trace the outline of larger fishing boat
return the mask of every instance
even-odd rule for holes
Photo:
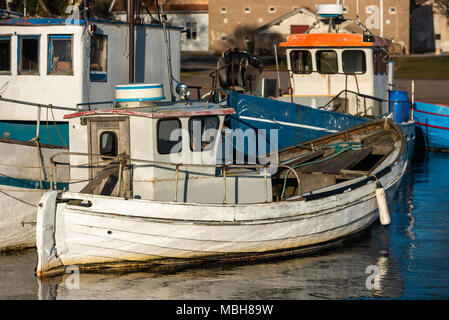
[[[263,98],[265,92],[261,92],[262,97],[234,92],[228,104],[236,110],[234,127],[251,128],[279,128],[280,147],[285,147],[360,124],[381,117],[388,116],[398,123],[406,138],[409,157],[413,153],[415,137],[415,123],[410,117],[411,105],[406,91],[393,90],[394,74],[393,62],[388,62],[388,51],[392,44],[390,40],[372,34],[357,18],[352,20],[343,18],[344,8],[341,4],[333,5],[317,5],[317,21],[303,34],[292,34],[279,46],[286,51],[289,87],[285,94],[271,99]],[[362,33],[350,33],[339,27],[344,21],[347,25],[350,21],[361,29]],[[243,67],[227,66],[233,70],[239,70]],[[323,33],[323,26],[327,26],[327,32]],[[239,76],[235,81],[227,81],[238,83]]]
[[[254,163],[231,161],[219,151],[228,143],[234,144],[232,135],[226,135],[225,118],[236,112],[222,103],[188,102],[158,103],[139,107],[130,105],[107,110],[85,111],[67,115],[71,140],[70,151],[52,156],[52,166],[65,166],[59,156],[70,156],[70,179],[79,183],[70,185],[70,191],[50,191],[41,198],[38,209],[36,235],[38,257],[37,276],[44,276],[63,272],[67,266],[74,265],[81,269],[145,267],[153,265],[185,264],[208,261],[226,261],[273,257],[302,253],[329,246],[362,232],[380,217],[382,223],[389,224],[387,201],[391,199],[400,183],[408,162],[404,138],[398,126],[388,119],[382,119],[265,155],[263,165],[260,159]]]
[[[29,18],[0,19],[0,207],[0,251],[35,246],[35,208],[41,195],[50,188],[50,177],[57,174],[60,182],[57,187],[68,190],[69,168],[60,168],[57,173],[49,172],[49,158],[56,152],[69,149],[69,126],[64,114],[110,107],[115,104],[115,89],[117,85],[133,82],[142,83],[158,83],[164,97],[171,99],[173,94],[168,90],[172,85],[173,78],[180,79],[180,36],[182,28],[160,25],[130,24],[103,20],[71,17],[66,19],[54,18]],[[170,76],[167,71],[168,65],[167,54],[170,58]]]

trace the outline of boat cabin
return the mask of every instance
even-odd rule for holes
[[[114,102],[115,86],[129,82],[129,53],[128,44],[129,28],[126,23],[94,19],[83,20],[46,18],[19,18],[0,20],[0,81],[1,95],[5,98],[57,106],[71,107],[83,110],[111,107]],[[135,83],[162,82],[168,89],[171,80],[168,74],[162,25],[137,25],[135,27]],[[2,101],[0,105],[0,120],[36,121],[36,111],[28,106]],[[167,36],[171,58],[173,77],[179,80],[180,72],[180,37],[182,28],[167,26]],[[52,110],[51,120],[62,121],[66,111]],[[88,104],[98,101],[110,101],[110,104]],[[166,91],[164,96],[171,99],[170,92]]]
[[[226,169],[220,165],[220,152],[225,116],[235,113],[234,109],[202,101],[198,102],[155,102],[143,107],[123,107],[82,112],[66,115],[65,119],[69,120],[71,163],[70,182],[70,192],[76,192],[118,196],[139,199],[184,202],[219,203],[247,203],[262,202],[266,199],[271,199],[270,176],[253,167],[236,170]],[[121,161],[116,160],[123,156]]]
[[[375,37],[359,34],[345,34],[341,33],[311,34],[293,34],[289,36],[286,42],[279,44],[286,49],[287,62],[292,89],[292,95],[295,103],[315,107],[325,106],[334,97],[339,95],[334,102],[335,110],[355,115],[368,116],[376,116],[387,112],[387,103],[368,98],[364,98],[355,94],[356,93],[381,99],[387,100],[388,73],[389,73],[387,48],[391,42],[379,37]],[[286,95],[281,99],[289,100],[291,95]]]

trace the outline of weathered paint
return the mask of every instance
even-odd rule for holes
[[[247,204],[230,204],[195,202],[175,202],[156,200],[124,199],[115,197],[65,192],[38,212],[37,238],[49,237],[48,229],[54,231],[54,238],[38,243],[39,262],[37,272],[39,276],[61,272],[69,265],[77,265],[83,268],[148,264],[180,263],[206,260],[237,259],[245,256],[256,257],[260,254],[265,256],[305,249],[338,240],[362,231],[378,218],[377,203],[375,195],[376,181],[368,177],[360,177],[315,191],[312,198],[305,194],[304,198],[294,197],[287,201],[266,203],[262,202]],[[373,172],[385,189],[388,200],[392,199],[406,169],[408,160],[403,137],[395,126],[396,137],[395,148]],[[345,133],[338,133],[309,143],[326,144],[328,140],[341,138]],[[378,120],[374,126],[378,129],[383,128],[388,120]],[[357,132],[367,126],[361,125],[352,131]],[[57,254],[48,256],[52,249]],[[47,227],[46,220],[53,222]],[[80,199],[85,204],[78,204]]]

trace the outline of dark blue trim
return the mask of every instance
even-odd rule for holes
[[[5,176],[0,176],[0,185],[11,186],[20,188],[31,189],[40,189],[40,181],[32,180],[28,179],[16,178]],[[68,190],[69,184],[68,182],[57,182],[56,185],[56,189],[61,190]],[[42,181],[42,189],[48,190],[51,186],[51,182],[47,181]]]
[[[162,97],[146,98],[139,98],[121,99],[115,99],[116,102],[129,102],[146,101],[151,101],[162,100],[166,98],[163,95]]]
[[[124,87],[116,86],[116,90],[124,90],[137,89],[141,89],[158,88],[163,88],[163,86],[161,85],[144,85],[140,86],[132,86]]]
[[[8,36],[4,35],[5,36],[0,36],[0,40],[9,40],[10,53],[9,60],[9,70],[0,70],[0,75],[10,75],[12,70],[11,71],[12,64],[11,66],[12,58],[12,48],[11,41],[11,37],[9,34]]]
[[[17,38],[17,74],[20,75],[39,75],[40,61],[40,35],[18,35]],[[37,39],[38,41],[37,54],[38,54],[37,58],[38,64],[37,69],[37,73],[27,73],[27,71],[21,70],[20,66],[21,60],[21,40],[24,39],[31,39]]]
[[[91,61],[89,61],[90,69],[90,78],[91,82],[107,82],[108,64],[108,57],[109,51],[108,49],[109,45],[108,36],[103,34],[99,34],[97,33],[93,35],[100,36],[106,38],[106,65],[105,67],[106,71],[104,72],[100,72],[92,71],[91,68]],[[92,51],[92,43],[91,43],[89,56],[91,57]],[[91,40],[92,42],[92,37]]]
[[[86,19],[48,18],[14,18],[0,21],[0,25],[23,25],[27,26],[32,25],[82,25],[86,23]],[[126,22],[118,21],[114,21],[102,19],[88,19],[89,22],[98,23],[113,24],[126,25]],[[158,28],[162,28],[162,25],[154,24],[136,24],[136,26],[140,26]],[[170,26],[166,26],[167,29],[182,30],[184,27]]]
[[[73,65],[73,35],[68,34],[66,35],[49,35],[48,48],[48,57],[47,74],[50,75],[51,75],[52,57],[53,52],[52,51],[52,40],[54,39],[71,40],[71,49],[72,67]],[[73,66],[72,69],[72,74],[70,75],[73,75]]]

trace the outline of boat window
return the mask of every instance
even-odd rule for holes
[[[72,39],[72,35],[49,35],[49,54],[48,73],[56,75],[58,74],[65,75],[73,75]]]
[[[290,52],[290,56],[291,66],[292,71],[297,74],[300,73],[311,73],[312,71],[312,61],[311,54],[309,51],[305,50],[295,50]]]
[[[159,153],[162,154],[179,153],[182,149],[182,136],[181,127],[182,129],[181,121],[177,118],[171,118],[167,119],[162,119],[158,121],[157,126],[157,148]]]
[[[40,36],[18,36],[18,51],[19,55],[18,60],[18,74],[26,74],[39,75],[39,44]]]
[[[95,81],[106,82],[107,80],[107,58],[108,52],[107,48],[108,44],[108,38],[104,35],[94,34],[91,38],[91,47],[90,70],[90,77],[91,81]]]
[[[189,40],[196,40],[197,38],[197,23],[195,22],[186,22],[186,39]]]
[[[324,74],[333,74],[338,72],[337,52],[330,50],[319,50],[316,54],[316,59],[318,72]]]
[[[0,74],[10,74],[11,70],[11,37],[7,36],[0,36]]]
[[[366,62],[365,55],[364,51],[360,50],[345,50],[342,54],[343,72],[349,74],[361,73],[365,73],[366,71]]]
[[[118,142],[116,133],[109,131],[105,132],[102,132],[100,136],[100,154],[106,156],[113,156],[111,157],[117,156]]]
[[[212,149],[214,145],[216,136],[218,131],[219,123],[219,118],[216,116],[203,116],[201,117],[192,117],[189,121],[190,147],[192,151],[207,151]]]

